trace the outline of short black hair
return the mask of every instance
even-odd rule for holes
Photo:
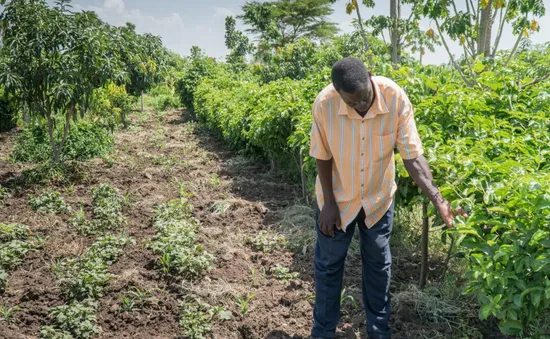
[[[361,59],[353,57],[347,57],[340,60],[333,65],[332,72],[332,78],[333,86],[338,90],[342,90],[347,93],[355,93],[357,89],[366,83],[370,83],[370,73]]]

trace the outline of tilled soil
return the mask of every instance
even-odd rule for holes
[[[192,123],[187,112],[173,112],[161,116],[151,111],[148,119],[134,118],[131,128],[116,135],[116,151],[109,159],[99,159],[77,164],[82,180],[54,187],[75,210],[82,205],[88,212],[91,206],[91,189],[101,183],[107,183],[130,195],[132,203],[126,215],[129,220],[126,233],[137,241],[127,246],[117,262],[110,267],[110,272],[116,276],[98,302],[97,322],[101,329],[100,338],[181,338],[182,334],[179,325],[179,300],[191,296],[211,305],[222,305],[233,312],[233,320],[213,322],[211,337],[217,338],[305,338],[309,335],[312,319],[313,273],[311,245],[298,255],[281,247],[270,253],[257,252],[246,243],[246,238],[263,230],[277,233],[285,210],[300,202],[301,188],[265,165],[256,163],[229,149]],[[0,296],[0,305],[19,308],[9,321],[0,321],[0,338],[38,338],[41,327],[50,323],[49,312],[51,308],[66,303],[49,266],[57,259],[78,256],[93,242],[94,238],[80,236],[66,224],[71,215],[46,215],[33,211],[28,205],[28,195],[41,193],[48,188],[44,185],[26,185],[20,180],[23,170],[35,166],[13,164],[7,161],[16,132],[0,134],[0,184],[9,188],[13,194],[0,207],[0,222],[26,224],[34,234],[46,239],[43,247],[28,254],[21,267],[10,273],[7,288]],[[191,282],[163,275],[147,245],[155,233],[151,220],[154,206],[177,197],[179,188],[176,179],[183,185],[200,223],[200,242],[216,257],[212,269],[200,280]],[[361,304],[361,281],[360,258],[357,252],[350,251],[346,265],[345,280],[346,294],[352,296],[357,303],[349,301],[344,304],[338,336],[342,338],[364,338],[365,319]],[[444,322],[429,322],[419,316],[413,300],[395,306],[392,321],[395,338],[460,338],[452,325]],[[392,250],[394,257],[392,295],[416,283],[420,273],[420,259],[419,254],[396,245]],[[149,303],[130,312],[120,311],[121,296],[136,288],[149,292]],[[298,278],[283,283],[269,274],[269,268],[277,264],[283,265],[298,273]],[[474,319],[464,322],[486,338],[499,338],[493,323],[480,324]],[[248,313],[243,317],[235,299],[255,294],[251,301]],[[431,275],[437,278],[441,263],[433,260]],[[314,229],[310,222],[300,227]]]

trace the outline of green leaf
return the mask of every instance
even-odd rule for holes
[[[493,306],[489,304],[490,305],[485,305],[481,308],[480,313],[480,318],[484,320],[486,320],[489,316],[493,309]]]
[[[499,323],[499,328],[502,333],[508,335],[517,335],[522,333],[523,332],[523,328],[522,323],[516,320],[504,320]]]
[[[225,320],[231,320],[233,316],[231,311],[225,310],[224,311],[220,311],[218,315],[220,319]]]

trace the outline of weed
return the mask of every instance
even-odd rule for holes
[[[70,206],[66,204],[63,198],[58,191],[48,191],[39,196],[30,196],[29,203],[32,209],[44,213],[61,213],[68,212],[71,210]]]
[[[134,308],[136,305],[136,301],[133,299],[127,296],[121,296],[121,302],[118,309],[118,312],[122,313],[123,312],[133,312]]]
[[[153,158],[152,163],[155,165],[161,166],[170,173],[172,172],[174,168],[181,161],[176,156],[170,155],[162,154]]]
[[[180,198],[182,198],[187,199],[192,197],[195,196],[195,193],[189,190],[188,187],[187,183],[184,181],[176,178],[175,180],[178,187],[178,193]]]
[[[116,165],[116,161],[113,156],[109,155],[103,155],[101,158],[103,162],[107,168],[112,168]]]
[[[243,318],[246,317],[246,316],[250,310],[248,307],[251,301],[255,296],[255,294],[251,294],[246,297],[247,298],[239,297],[238,296],[236,303],[240,310],[241,311],[241,315]]]
[[[2,317],[0,320],[8,322],[8,323],[12,321],[11,320],[13,313],[21,309],[17,306],[11,308],[5,305],[0,305],[0,316]]]
[[[298,273],[296,272],[290,272],[289,268],[282,266],[278,264],[272,268],[271,267],[270,272],[275,278],[280,280],[284,282],[288,282],[290,280],[298,278]]]
[[[221,186],[221,180],[219,176],[215,173],[212,173],[210,177],[211,181],[210,182],[210,186],[213,188]]]
[[[271,235],[266,231],[260,231],[256,236],[252,237],[248,237],[247,242],[249,244],[256,250],[261,251],[267,253],[271,252],[277,248],[285,245],[286,241],[285,237],[276,235]]]
[[[50,314],[53,319],[53,326],[46,326],[42,328],[40,335],[42,339],[79,338],[85,339],[90,338],[99,333],[99,329],[96,325],[96,319],[95,312],[97,304],[89,300],[85,300],[81,302],[73,302],[67,305],[64,305],[53,308]]]
[[[153,147],[159,149],[164,149],[166,145],[165,134],[165,133],[164,129],[160,128],[158,128],[155,133],[153,137],[151,137],[150,142]]]
[[[346,295],[346,289],[344,288],[341,293],[341,299],[340,304],[343,305],[347,302],[349,301],[353,306],[354,309],[358,308],[358,304],[354,297],[350,295]]]
[[[266,277],[266,270],[264,266],[261,266],[259,270],[257,270],[253,267],[250,267],[251,278],[251,282],[253,286],[259,286],[265,281]]]

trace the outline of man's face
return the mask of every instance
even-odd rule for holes
[[[355,93],[348,93],[341,90],[338,91],[344,102],[349,106],[356,110],[360,114],[366,114],[368,110],[371,106],[373,102],[374,98],[374,92],[371,84],[369,79],[369,82],[363,85],[356,90]]]

